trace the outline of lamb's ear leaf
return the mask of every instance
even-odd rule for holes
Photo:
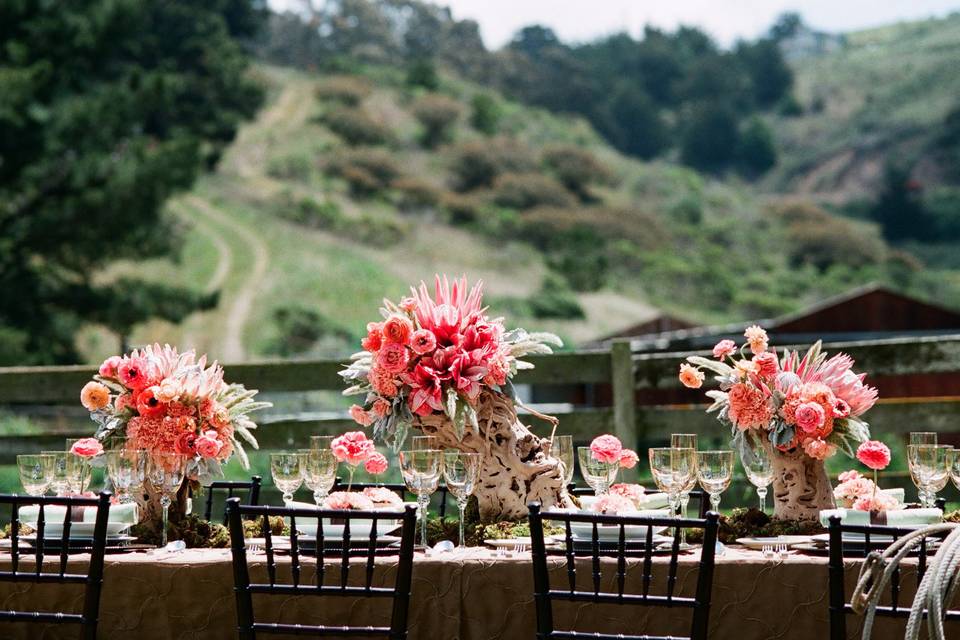
[[[734,371],[734,369],[725,363],[720,361],[707,358],[700,356],[688,356],[687,361],[694,365],[708,369],[722,376],[730,376]]]

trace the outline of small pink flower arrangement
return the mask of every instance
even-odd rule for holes
[[[384,487],[368,487],[363,490],[363,495],[372,501],[375,507],[380,508],[389,508],[403,505],[403,500],[397,493]]]
[[[645,498],[645,491],[642,485],[636,484],[618,483],[610,486],[609,494],[621,496],[632,501],[636,509],[639,509],[643,503]]]
[[[594,459],[600,462],[608,464],[617,464],[622,468],[633,468],[637,463],[639,459],[637,454],[632,450],[624,448],[621,442],[617,437],[607,434],[595,437],[592,441],[590,445],[591,454]]]
[[[780,356],[770,347],[768,334],[761,326],[753,325],[744,330],[744,344],[739,347],[732,340],[723,339],[712,350],[713,358],[691,356],[681,365],[680,382],[690,388],[700,388],[705,378],[704,370],[715,374],[720,387],[705,394],[715,402],[707,411],[716,412],[720,421],[731,426],[736,441],[747,431],[759,432],[781,451],[802,450],[807,456],[822,461],[832,456],[839,450],[854,458],[857,445],[870,439],[869,427],[862,417],[877,401],[877,390],[864,383],[865,374],[853,373],[854,360],[842,353],[829,358],[821,350],[821,342],[814,344],[802,358],[798,352],[786,351]]]
[[[362,464],[368,472],[376,474],[385,472],[387,465],[386,457],[376,451],[374,443],[361,431],[352,431],[341,435],[333,439],[331,443],[331,450],[336,459],[347,464],[349,474],[347,491],[349,492],[352,485],[352,480],[357,467]],[[382,469],[374,472],[370,469]]]
[[[597,513],[608,515],[614,515],[636,511],[637,509],[633,500],[625,496],[612,493],[608,493],[600,496],[590,505],[590,510]]]
[[[188,457],[187,474],[191,480],[211,480],[222,475],[221,466],[236,452],[244,469],[250,467],[241,440],[255,447],[257,443],[252,431],[257,428],[248,415],[271,404],[254,400],[257,391],[247,391],[242,385],[225,383],[223,370],[216,362],[208,366],[206,356],[197,357],[193,350],[181,353],[174,347],[155,344],[122,356],[111,356],[100,365],[97,376],[82,389],[81,401],[99,427],[94,438],[85,439],[99,444],[117,436],[124,437],[129,447],[147,450],[150,454],[177,453]]]
[[[342,492],[334,492],[328,495],[322,504],[323,509],[346,510],[370,511],[375,508],[374,502],[364,494],[346,491]]]

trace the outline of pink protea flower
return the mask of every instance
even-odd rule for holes
[[[744,335],[747,340],[752,353],[757,354],[767,351],[768,346],[768,336],[765,330],[757,325],[752,325],[745,330]]]
[[[639,461],[639,457],[635,451],[628,449],[623,449],[619,461],[620,467],[629,469],[634,468]]]
[[[613,435],[605,434],[593,439],[590,445],[592,456],[597,461],[610,464],[619,464],[623,450],[621,441]]]
[[[812,402],[805,402],[798,406],[795,413],[796,425],[800,430],[807,434],[813,433],[817,431],[823,426],[825,419],[825,413],[823,407],[819,404]]]
[[[373,419],[368,412],[364,410],[361,406],[355,404],[350,407],[349,412],[351,418],[363,427],[369,426],[373,423]]]
[[[680,368],[679,379],[686,388],[696,389],[701,387],[705,378],[705,374],[694,367],[686,363],[681,363]]]
[[[376,359],[376,363],[379,368],[386,372],[396,374],[404,371],[407,367],[409,360],[409,354],[407,348],[401,344],[393,343],[388,343],[383,346],[378,353]]]
[[[379,475],[385,472],[388,468],[388,460],[384,455],[378,452],[373,452],[364,463],[364,469],[369,473],[375,475]]]
[[[756,373],[764,378],[772,378],[777,375],[779,368],[778,359],[775,353],[769,351],[765,351],[756,355],[752,358],[752,362],[757,366]]]
[[[389,344],[407,345],[414,330],[412,322],[406,317],[399,315],[392,315],[384,322],[382,330],[384,340]]]
[[[367,438],[365,434],[361,431],[352,431],[344,434],[334,439],[331,444],[331,449],[336,459],[341,462],[345,462],[350,465],[358,465],[366,461],[375,451],[375,447],[373,441]]]
[[[466,276],[450,283],[445,275],[441,278],[439,274],[435,276],[434,297],[430,296],[425,283],[421,282],[419,288],[411,288],[412,296],[416,301],[416,316],[419,326],[426,329],[445,328],[442,335],[449,336],[449,328],[459,328],[461,322],[473,315],[478,315],[482,310],[482,281],[478,281],[473,288],[468,289]],[[444,344],[438,333],[438,342]]]
[[[884,469],[890,464],[891,454],[889,449],[884,443],[874,440],[870,440],[862,443],[858,448],[856,454],[858,460],[866,466],[875,471]]]
[[[718,342],[713,348],[713,354],[714,358],[721,359],[725,357],[733,355],[737,350],[736,344],[731,340],[725,339]]]
[[[766,394],[762,390],[745,383],[737,383],[732,386],[728,392],[728,416],[732,423],[742,430],[765,427],[772,417],[772,410],[768,402]]]
[[[636,511],[635,503],[630,498],[620,495],[612,493],[608,493],[597,498],[590,506],[591,511],[607,515],[614,515]]]
[[[410,345],[413,352],[418,355],[425,355],[433,352],[436,347],[436,339],[432,331],[421,329],[414,332],[411,338]]]

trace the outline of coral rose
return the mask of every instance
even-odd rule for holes
[[[628,449],[623,449],[619,461],[620,467],[629,469],[634,468],[639,461],[639,458],[635,451]]]
[[[799,405],[795,412],[796,425],[805,433],[809,434],[817,431],[823,426],[825,419],[825,413],[822,406],[813,402],[806,402]]]
[[[81,404],[89,411],[96,411],[104,408],[109,405],[110,397],[110,391],[106,386],[100,383],[91,381],[82,388],[80,396]]]
[[[862,443],[858,448],[856,454],[858,460],[866,466],[874,470],[881,470],[885,468],[889,465],[891,457],[891,453],[888,447],[884,443],[874,440],[870,440]]]
[[[410,346],[414,353],[421,355],[425,355],[434,351],[436,347],[436,340],[434,335],[430,330],[420,329],[413,333]]]
[[[405,371],[409,361],[409,355],[406,347],[396,343],[391,343],[383,346],[377,355],[376,362],[377,366],[386,372],[395,374]]]
[[[369,474],[378,475],[384,473],[388,467],[388,460],[384,455],[378,452],[373,452],[364,463],[364,468]]]
[[[683,363],[680,366],[679,379],[684,386],[692,389],[696,389],[701,387],[705,378],[704,373],[689,364]]]
[[[204,458],[214,458],[221,452],[222,445],[217,436],[217,431],[209,430],[195,440],[195,448],[197,453]]]
[[[713,348],[713,356],[718,359],[722,359],[725,357],[733,355],[737,349],[736,345],[732,340],[724,339],[717,343]]]
[[[366,461],[375,451],[375,447],[373,441],[369,440],[363,432],[359,431],[348,432],[334,439],[331,444],[331,449],[335,457],[338,461],[345,462],[351,465],[357,465]]]
[[[349,412],[350,416],[354,421],[363,426],[368,426],[372,424],[373,420],[368,412],[358,405],[355,404],[350,407]]]
[[[192,456],[197,452],[196,445],[198,437],[193,431],[180,433],[177,437],[174,443],[174,451],[179,454]]]
[[[82,438],[73,443],[70,449],[70,452],[79,456],[89,458],[99,455],[103,452],[103,446],[96,438]]]
[[[360,342],[363,349],[370,352],[377,352],[381,347],[383,342],[382,327],[382,323],[368,323],[367,327],[368,335]]]
[[[112,356],[103,361],[98,370],[99,375],[109,378],[117,378],[118,374],[118,368],[123,360],[121,356]]]
[[[615,463],[619,464],[623,450],[622,444],[620,440],[614,436],[606,434],[594,438],[590,445],[592,456],[597,461],[611,464]]]
[[[779,368],[778,358],[774,352],[766,351],[756,355],[752,358],[752,362],[757,366],[757,374],[764,378],[772,378],[777,375]]]
[[[757,354],[761,353],[767,350],[768,344],[768,336],[765,330],[757,325],[752,325],[745,330],[744,335],[746,337],[752,353]]]
[[[414,330],[412,322],[408,318],[398,315],[392,315],[383,323],[382,333],[385,341],[389,344],[407,345]]]

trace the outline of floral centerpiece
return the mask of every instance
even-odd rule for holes
[[[713,349],[713,359],[692,355],[680,367],[680,381],[689,388],[700,388],[705,380],[704,370],[715,373],[721,389],[708,391],[706,395],[714,401],[707,411],[717,413],[719,421],[731,427],[736,446],[763,446],[773,459],[775,517],[782,519],[816,519],[819,510],[833,507],[833,493],[822,462],[840,451],[853,458],[858,445],[870,439],[869,426],[862,417],[877,401],[877,390],[864,383],[865,374],[853,373],[854,359],[841,353],[828,358],[817,341],[801,358],[799,352],[786,350],[780,358],[770,347],[766,332],[758,326],[750,326],[745,332],[746,343],[739,347],[731,340],[722,340]]]
[[[98,426],[94,436],[96,440],[109,446],[145,450],[149,458],[162,453],[176,453],[186,457],[186,479],[191,482],[205,485],[222,474],[221,465],[235,454],[245,469],[250,465],[242,442],[254,448],[259,447],[252,431],[257,427],[248,414],[271,404],[254,400],[257,391],[224,382],[224,370],[215,362],[208,366],[206,356],[197,357],[193,350],[180,353],[173,346],[156,344],[123,356],[113,356],[104,361],[93,381],[87,383],[80,394],[82,403]],[[159,513],[158,499],[150,483],[145,482],[143,499],[150,519]],[[185,513],[186,481],[178,497],[179,508],[171,511],[171,521]]]
[[[470,288],[465,278],[451,282],[437,275],[433,296],[423,282],[397,304],[386,299],[381,310],[383,321],[369,323],[361,351],[341,374],[350,385],[345,394],[363,396],[363,404],[351,407],[350,414],[360,425],[372,427],[373,434],[399,450],[411,427],[437,437],[440,446],[481,453],[484,460],[477,496],[481,518],[488,522],[526,517],[527,501],[536,499],[546,504],[570,504],[563,483],[560,460],[550,455],[550,440],[537,437],[518,421],[511,378],[521,369],[533,366],[521,359],[530,354],[552,353],[551,346],[561,346],[560,339],[548,333],[528,333],[521,329],[506,331],[501,318],[489,318],[482,304],[482,282]]]

